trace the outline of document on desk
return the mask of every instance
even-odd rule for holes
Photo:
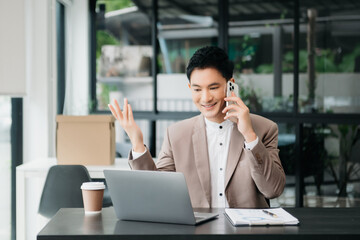
[[[262,225],[298,225],[299,223],[298,219],[293,216],[282,208],[258,209],[246,209],[230,208],[226,208],[224,214],[234,226]]]

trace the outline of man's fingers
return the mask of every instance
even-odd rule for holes
[[[231,117],[236,117],[234,118],[238,119],[238,113],[236,112],[229,112],[224,118],[225,120]]]
[[[121,111],[121,109],[116,99],[114,99],[114,103],[116,112],[119,120],[122,120],[123,119],[123,115]]]
[[[228,102],[230,101],[237,102],[235,103],[242,107],[247,107],[241,99],[242,98],[236,97],[231,96],[233,97],[228,97],[224,99],[224,100]]]
[[[240,97],[236,97],[235,93],[233,92],[232,91],[232,96],[236,98],[236,100],[235,100],[238,105],[243,107],[247,107],[246,106]]]
[[[111,104],[108,104],[108,106],[113,116],[117,119],[118,119],[117,113],[116,112],[114,108]]]
[[[237,101],[236,101],[238,105],[243,107],[247,107],[244,102],[243,102],[241,98],[237,98]]]
[[[123,109],[124,107],[123,111],[123,115],[125,120],[128,120],[128,102],[127,98],[124,98],[124,105]]]
[[[239,111],[240,109],[240,107],[238,105],[234,104],[230,104],[230,105],[226,107],[221,111],[224,113],[225,113],[231,110]]]
[[[132,108],[130,104],[128,104],[128,113],[129,121],[134,121],[133,115]]]
[[[223,100],[228,101],[232,101],[236,102],[239,98],[235,96],[236,97],[232,96],[231,97],[227,97]]]

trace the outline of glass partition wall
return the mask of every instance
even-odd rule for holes
[[[127,0],[98,1],[92,0],[93,24],[95,30],[92,36],[94,56],[92,61],[96,68],[92,83],[97,93],[92,95],[94,113],[108,113],[107,104],[114,99],[128,98],[133,107],[135,116],[144,133],[145,143],[154,147],[152,154],[156,157],[160,150],[166,128],[174,122],[197,115],[198,111],[192,102],[185,70],[190,57],[200,47],[208,45],[224,46],[235,65],[234,77],[240,86],[240,96],[249,107],[251,112],[262,115],[278,123],[280,157],[287,176],[287,185],[282,196],[271,201],[272,206],[346,207],[359,206],[360,181],[359,138],[360,113],[359,109],[360,85],[359,16],[360,2],[348,1],[326,3],[318,0],[307,1],[263,0],[249,1],[245,0],[207,1],[167,0]],[[126,157],[126,152],[131,146],[125,133],[117,127],[117,142],[118,156]]]
[[[360,155],[358,151],[360,142],[359,116],[360,110],[360,26],[360,17],[359,2],[348,1],[323,3],[323,1],[300,1],[299,44],[299,88],[298,109],[299,113],[309,114],[313,118],[320,119],[315,123],[309,123],[305,121],[302,127],[303,141],[302,151],[304,164],[305,190],[304,204],[309,206],[344,207],[359,206],[360,200]],[[307,176],[309,171],[313,176]],[[338,122],[333,120],[338,117]]]

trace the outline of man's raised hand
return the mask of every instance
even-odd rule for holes
[[[108,104],[108,106],[113,115],[119,122],[121,126],[125,131],[129,137],[134,151],[137,152],[141,153],[145,151],[145,147],[143,141],[143,135],[141,130],[136,123],[134,119],[132,110],[131,106],[126,98],[124,98],[124,102],[123,111],[121,111],[121,109],[116,99],[114,101],[113,106],[112,104]]]
[[[234,92],[232,92],[232,96],[228,97],[225,98],[225,101],[232,101],[237,103],[235,104],[231,104],[223,109],[222,113],[227,113],[224,119],[227,119],[231,117],[235,117],[237,120],[237,125],[238,129],[243,136],[244,136],[246,142],[251,142],[255,140],[256,139],[256,135],[253,129],[253,128],[250,117],[250,113],[249,109],[239,97],[236,97]],[[230,112],[229,113],[230,110],[234,110]]]

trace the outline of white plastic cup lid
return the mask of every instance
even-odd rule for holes
[[[81,187],[81,189],[86,190],[101,190],[106,188],[104,183],[102,182],[84,182]]]

